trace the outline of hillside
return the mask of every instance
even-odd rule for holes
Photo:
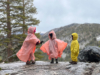
[[[64,51],[65,53],[63,54],[67,54],[64,56],[66,56],[64,60],[71,60],[69,59],[70,57],[70,50],[71,38],[71,34],[75,32],[78,33],[79,37],[78,39],[80,46],[80,50],[84,48],[84,47],[89,45],[90,46],[100,46],[100,42],[96,40],[99,35],[100,35],[100,30],[99,32],[100,28],[100,24],[92,23],[94,24],[84,23],[86,24],[82,24],[72,23],[74,24],[67,25],[63,27],[53,29],[51,29],[55,31],[57,38],[62,40],[68,43],[68,45],[66,49]],[[41,36],[41,40],[45,40],[44,41],[48,40],[48,35],[49,31],[47,32],[43,35]]]
[[[100,35],[100,30],[99,32],[100,28],[100,24],[91,24],[85,23],[87,24],[73,24],[58,28],[53,29],[51,29],[55,31],[57,38],[63,40],[67,42],[70,47],[71,39],[71,34],[74,32],[78,33],[79,37],[78,42],[79,40],[80,45],[80,49],[81,47],[83,49],[86,44],[88,44],[91,40],[95,40],[93,39]],[[45,40],[44,41],[48,40],[48,32],[46,33],[43,35],[42,34],[41,40]]]

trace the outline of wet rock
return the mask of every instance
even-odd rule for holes
[[[68,63],[70,62],[59,62],[58,64],[54,63],[55,64],[50,64],[50,62],[42,61],[36,61],[36,64],[27,65],[23,62],[21,62],[7,63],[8,64],[4,63],[0,64],[0,67],[3,69],[0,71],[0,75],[7,75],[5,74],[12,75],[99,75],[100,73],[100,64],[94,63],[90,63],[78,62],[78,64],[72,65]]]
[[[80,52],[78,58],[79,61],[84,62],[99,62],[100,60],[100,48],[96,46],[89,46],[87,47],[86,47],[82,50]]]
[[[72,66],[67,66],[66,69],[70,69],[71,67]]]
[[[93,71],[92,75],[100,75],[100,63],[97,65],[96,65],[95,69]]]

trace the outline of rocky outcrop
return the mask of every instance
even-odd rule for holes
[[[100,48],[96,46],[89,46],[87,47],[86,47],[82,50],[80,52],[78,57],[79,61],[84,62],[99,62],[100,60]]]
[[[76,65],[72,65],[67,62],[60,62],[57,64],[53,63],[55,64],[50,64],[50,62],[40,61],[36,61],[36,64],[32,65],[25,65],[25,64],[24,62],[20,62],[8,63],[7,64],[3,63],[0,64],[1,72],[0,70],[0,75],[100,75],[100,64],[98,63],[90,63],[78,62],[78,64]]]

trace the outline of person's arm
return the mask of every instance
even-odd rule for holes
[[[44,41],[39,42],[39,41],[35,44],[37,45],[42,44]]]
[[[41,41],[40,44],[41,44],[45,41]]]
[[[38,45],[40,44],[39,41],[35,44]]]
[[[78,51],[78,43],[74,43],[74,48],[73,49],[74,53],[77,53]]]

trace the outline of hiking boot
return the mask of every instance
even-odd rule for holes
[[[56,60],[56,64],[58,64],[58,59],[54,59]]]
[[[35,61],[32,61],[32,64],[35,64]]]
[[[68,63],[72,64],[76,64],[78,63],[74,61],[72,61]]]
[[[30,65],[30,61],[28,61],[27,60],[26,65]]]
[[[50,63],[52,63],[50,64],[54,63],[54,58],[52,58]]]
[[[78,63],[74,61],[73,64],[77,64]]]

